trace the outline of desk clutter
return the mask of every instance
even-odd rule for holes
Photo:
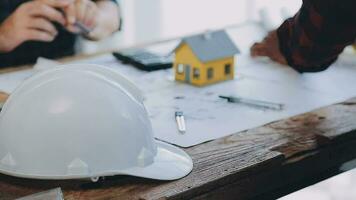
[[[334,64],[331,68],[324,72],[312,74],[300,74],[287,67],[275,64],[270,61],[262,59],[252,59],[247,55],[239,55],[239,63],[236,67],[235,79],[203,87],[197,87],[175,81],[173,69],[169,69],[151,72],[142,71],[125,64],[119,63],[114,56],[109,54],[75,62],[73,63],[87,63],[104,65],[118,72],[133,82],[143,93],[146,105],[153,128],[154,136],[160,140],[183,147],[193,146],[204,142],[263,125],[271,122],[303,113],[325,106],[343,101],[356,95],[356,87],[349,84],[351,82],[356,82],[356,68],[354,64],[356,61],[353,55],[347,54],[340,56],[340,60]],[[49,61],[42,60],[34,69],[0,75],[0,90],[10,93],[25,79],[40,70],[45,70],[43,63],[51,68]],[[268,109],[247,105],[243,103],[230,103],[218,96],[239,97],[271,103],[283,104],[283,109]],[[175,114],[178,110],[184,112],[185,130],[184,134],[178,129]]]
[[[71,63],[86,63],[104,65],[118,72],[131,81],[142,91],[145,98],[144,103],[146,105],[153,128],[154,136],[160,140],[183,147],[188,147],[219,138],[238,132],[264,125],[271,122],[300,114],[325,106],[343,101],[356,95],[356,85],[351,83],[356,82],[356,59],[353,51],[342,54],[337,62],[326,71],[318,73],[308,73],[300,74],[288,67],[276,64],[266,58],[252,59],[248,53],[252,43],[264,35],[262,29],[250,26],[235,30],[228,30],[227,33],[233,42],[239,46],[242,54],[232,57],[237,61],[228,71],[233,74],[233,79],[213,84],[209,84],[199,87],[186,83],[194,79],[194,72],[190,73],[189,78],[182,81],[176,81],[176,74],[179,69],[178,62],[174,68],[148,72],[137,69],[128,64],[119,62],[113,55],[109,54],[78,61]],[[33,69],[0,75],[0,91],[11,93],[25,79],[31,76],[38,71],[45,70],[59,64],[55,62],[41,59]],[[184,113],[185,131],[183,135],[179,129],[175,114],[178,110]],[[277,104],[278,109],[269,109],[265,106],[251,106],[251,100],[260,103],[272,103]],[[218,96],[233,97],[239,97],[249,100],[249,103],[236,101],[232,103]],[[167,48],[173,49],[182,45],[181,41],[175,41],[163,48],[167,53]],[[197,37],[201,39],[212,37],[204,34]],[[236,53],[237,49],[231,46],[231,52]]]

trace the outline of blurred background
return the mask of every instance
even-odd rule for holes
[[[122,31],[103,41],[95,42],[81,41],[78,50],[81,53],[91,53],[104,50],[121,48],[140,45],[157,41],[178,37],[208,30],[212,30],[229,26],[241,24],[251,21],[268,21],[269,26],[276,27],[281,23],[283,19],[293,15],[300,8],[301,0],[211,0],[121,0],[122,15],[124,20]]]

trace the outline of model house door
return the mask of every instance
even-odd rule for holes
[[[185,82],[190,83],[190,81],[191,67],[189,65],[185,65]]]

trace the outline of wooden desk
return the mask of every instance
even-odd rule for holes
[[[43,181],[23,179],[0,175],[0,200],[12,199],[30,194],[57,187],[61,187],[67,200],[81,199],[85,200],[90,199],[100,200],[115,199],[246,199],[250,198],[261,199],[273,199],[339,173],[339,167],[344,163],[356,158],[356,98],[339,104],[333,105],[298,116],[276,122],[260,127],[185,149],[192,156],[194,163],[193,172],[186,177],[176,181],[166,182],[123,176],[107,177],[106,180],[93,183],[86,181]]]

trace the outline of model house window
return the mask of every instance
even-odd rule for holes
[[[214,74],[214,72],[213,68],[208,68],[207,75],[208,80],[213,78]]]
[[[177,67],[177,73],[179,74],[183,74],[184,72],[184,65],[182,64],[178,64]]]
[[[198,68],[194,68],[193,72],[193,76],[195,79],[199,79],[200,75],[200,70]]]
[[[225,75],[230,75],[231,73],[231,64],[226,64],[225,67]]]

